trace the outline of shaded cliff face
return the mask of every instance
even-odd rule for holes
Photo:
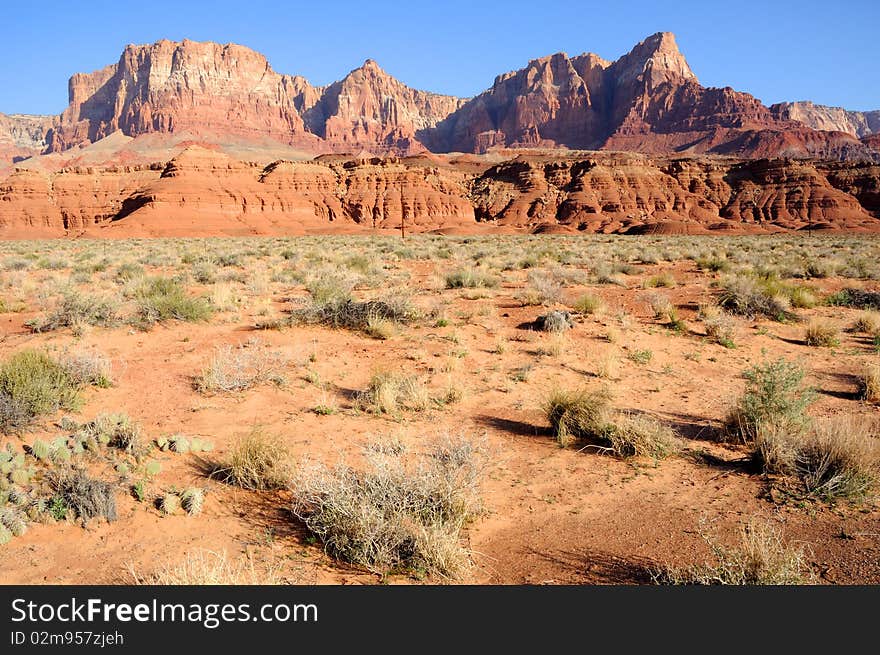
[[[55,116],[15,115],[8,115],[0,113],[0,173],[6,167],[22,159],[40,154],[44,150],[48,133],[60,120]]]
[[[844,132],[860,138],[866,137],[870,135],[880,133],[880,110],[865,112],[849,111],[843,108],[818,105],[808,101],[781,103],[771,106],[771,111],[777,116],[783,119],[797,121],[812,129],[819,130]]]
[[[738,160],[718,158],[680,158],[600,152],[590,156],[521,155],[512,160],[494,164],[438,157],[348,159],[332,155],[309,162],[277,161],[267,166],[245,163],[218,152],[193,146],[164,165],[70,168],[54,174],[20,169],[0,183],[0,238],[29,238],[51,236],[190,236],[356,232],[398,229],[402,222],[410,231],[499,232],[565,231],[640,233],[768,232],[809,227],[880,232],[880,164],[794,160]]]

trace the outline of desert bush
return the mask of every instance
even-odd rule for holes
[[[429,407],[431,399],[427,389],[423,382],[416,377],[403,375],[387,371],[379,371],[373,375],[366,389],[358,394],[355,399],[355,406],[362,410],[378,414],[398,415],[401,410],[422,411]]]
[[[722,282],[722,291],[718,299],[718,304],[727,311],[733,314],[754,318],[759,315],[778,321],[788,320],[794,317],[790,310],[791,302],[779,285],[745,276],[732,276]]]
[[[668,272],[665,272],[646,279],[643,284],[643,288],[670,288],[675,287],[677,283],[672,274]]]
[[[44,352],[33,350],[23,350],[14,355],[0,365],[0,431],[6,432],[26,426],[39,416],[55,412],[59,409],[76,410],[80,403],[80,384],[76,382],[65,368]]]
[[[554,310],[547,314],[537,317],[534,326],[540,330],[553,333],[559,333],[567,331],[574,327],[574,322],[570,314],[564,311]]]
[[[275,568],[257,568],[251,558],[247,557],[234,561],[229,558],[225,552],[215,552],[202,549],[197,549],[184,555],[181,561],[172,564],[168,564],[149,576],[143,576],[130,569],[130,575],[135,585],[162,585],[189,586],[206,585],[210,586],[229,585],[279,585],[283,582]]]
[[[424,454],[408,462],[401,450],[371,449],[365,450],[366,470],[358,470],[342,464],[332,469],[318,464],[301,467],[292,484],[293,512],[323,544],[326,551],[335,557],[380,572],[396,569],[452,578],[461,578],[469,569],[469,553],[461,543],[461,532],[481,511],[480,482],[487,460],[487,452],[484,443],[464,438],[446,438],[433,443]]]
[[[655,581],[660,584],[693,585],[789,585],[804,584],[811,581],[806,555],[802,548],[789,546],[784,542],[781,532],[770,524],[753,520],[742,528],[738,547],[728,547],[701,533],[711,549],[714,562],[682,569],[667,568],[655,575]]]
[[[654,318],[658,320],[665,319],[672,321],[677,320],[677,312],[669,297],[663,293],[657,292],[647,292],[641,296],[644,301],[650,308],[653,313]]]
[[[734,319],[720,311],[717,307],[710,306],[700,308],[700,316],[706,331],[706,335],[713,341],[728,348],[735,347],[736,325]]]
[[[840,341],[838,328],[834,325],[820,319],[812,319],[805,329],[805,341],[806,345],[820,347],[833,347],[839,345]]]
[[[810,288],[802,286],[796,286],[790,289],[789,296],[792,307],[807,309],[812,308],[818,305],[820,301],[815,292]]]
[[[326,325],[330,327],[357,330],[367,330],[371,321],[386,321],[392,323],[408,323],[418,318],[418,313],[406,296],[397,296],[382,300],[372,300],[361,302],[350,300],[314,303],[292,311],[290,317],[290,323],[297,324]]]
[[[471,268],[462,268],[447,274],[445,278],[446,287],[450,289],[459,288],[490,288],[498,286],[500,280],[482,271]]]
[[[880,292],[851,288],[846,288],[828,296],[825,300],[826,304],[834,306],[843,306],[863,309],[880,310]]]
[[[101,352],[86,350],[75,350],[64,353],[59,359],[59,363],[75,383],[82,385],[91,385],[106,388],[112,386],[111,361]]]
[[[805,411],[814,398],[813,391],[801,387],[805,374],[802,368],[796,364],[781,358],[775,361],[758,364],[744,372],[746,387],[742,395],[727,417],[724,436],[745,443],[753,443],[762,423],[776,424],[779,428],[795,432],[802,431],[809,421]]]
[[[225,345],[218,345],[209,363],[195,381],[195,388],[202,392],[218,392],[227,393],[241,391],[269,382],[280,384],[285,383],[284,370],[288,362],[287,356],[280,352],[268,349],[255,340],[237,346]]]
[[[109,483],[90,477],[84,469],[72,468],[67,470],[51,473],[49,480],[57,499],[61,501],[65,507],[71,510],[85,523],[95,517],[103,517],[110,521],[115,521],[117,517],[116,503],[114,489]]]
[[[210,305],[205,299],[190,297],[180,283],[170,278],[155,277],[147,279],[133,292],[138,305],[136,320],[140,324],[146,326],[159,322],[169,320],[177,320],[191,322],[205,322],[212,316],[213,311]]]
[[[573,311],[581,314],[592,315],[601,315],[605,309],[605,304],[601,297],[597,295],[587,293],[578,297],[571,305]]]
[[[215,467],[211,477],[216,477],[230,484],[252,490],[267,490],[284,488],[290,480],[291,473],[290,454],[287,446],[279,435],[264,432],[261,428],[256,427],[248,433],[237,438],[232,447],[226,462]]]
[[[518,298],[524,305],[541,305],[550,306],[561,302],[563,285],[559,278],[551,272],[539,269],[531,269],[527,276],[526,289]]]
[[[67,327],[98,326],[111,326],[117,324],[117,303],[108,299],[86,296],[74,291],[67,291],[51,311],[41,318],[35,318],[25,324],[34,332],[47,332]]]
[[[340,304],[351,300],[351,295],[357,281],[355,277],[338,272],[329,272],[325,271],[311,277],[307,282],[306,287],[312,297],[313,302],[319,305]]]

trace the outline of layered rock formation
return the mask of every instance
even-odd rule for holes
[[[843,108],[818,105],[808,101],[773,104],[770,109],[777,116],[785,120],[797,121],[815,130],[833,131],[844,132],[852,135],[861,138],[880,132],[880,110],[865,112],[849,111]]]
[[[266,166],[244,163],[215,151],[192,146],[166,164],[105,168],[73,168],[54,173],[18,170],[0,185],[0,238],[28,238],[48,236],[186,236],[395,231],[403,223],[409,231],[484,232],[527,232],[546,231],[643,233],[763,232],[805,228],[880,231],[880,165],[866,163],[814,162],[799,160],[740,160],[708,157],[685,158],[609,153],[561,157],[548,150],[493,164],[484,160],[432,157],[346,159],[341,156],[325,156],[309,162],[278,161]]]
[[[612,64],[591,53],[570,58],[563,53],[534,60],[525,69],[497,77],[492,88],[470,101],[433,130],[422,135],[434,151],[484,152],[498,146],[511,148],[559,146],[574,149],[602,149],[651,153],[728,154],[744,157],[786,156],[844,159],[871,159],[877,156],[850,134],[818,132],[794,121],[780,118],[750,95],[727,88],[719,89],[702,87],[677,47],[673,34],[658,33],[639,44],[629,53]]]
[[[523,69],[497,77],[492,87],[469,101],[416,90],[391,77],[370,59],[336,83],[317,88],[302,77],[275,73],[264,56],[244,46],[182,41],[127,46],[118,62],[93,73],[78,73],[69,79],[69,106],[59,117],[0,117],[0,159],[8,168],[14,159],[42,152],[56,154],[44,168],[56,168],[79,163],[73,149],[120,135],[129,139],[160,134],[172,140],[274,152],[282,145],[309,155],[324,153],[411,155],[422,151],[482,153],[508,148],[551,148],[630,151],[660,154],[727,154],[739,157],[795,157],[877,161],[880,157],[875,142],[856,138],[876,128],[876,115],[832,112],[798,103],[769,109],[749,94],[701,86],[670,33],[654,34],[613,63],[591,53],[570,57],[560,53],[532,61]],[[138,149],[125,143],[126,154]]]

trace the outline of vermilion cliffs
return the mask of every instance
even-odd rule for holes
[[[491,88],[469,100],[412,89],[387,74],[371,59],[334,84],[316,88],[302,77],[276,73],[262,55],[244,46],[186,41],[127,47],[118,62],[96,72],[71,76],[68,108],[59,116],[0,115],[0,233],[4,236],[100,234],[248,234],[395,228],[403,222],[418,230],[442,230],[749,231],[809,227],[874,230],[880,225],[880,174],[876,111],[862,114],[799,102],[768,107],[747,93],[701,86],[670,33],[657,33],[613,63],[591,53],[572,57],[560,53],[531,61],[524,69],[498,76]]]

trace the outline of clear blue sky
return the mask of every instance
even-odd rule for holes
[[[59,113],[67,105],[67,80],[71,73],[92,71],[116,61],[126,43],[150,43],[161,38],[239,42],[265,54],[276,71],[304,76],[316,85],[335,81],[370,57],[409,86],[469,97],[489,87],[497,74],[522,67],[529,59],[560,51],[573,55],[590,50],[607,59],[616,59],[643,38],[658,31],[674,31],[680,47],[702,83],[750,92],[766,103],[803,99],[860,110],[880,109],[880,1],[744,0],[689,2],[641,2],[632,0],[570,1],[543,0],[400,2],[218,0],[214,2],[98,0],[90,2],[2,0],[0,15],[0,113]]]

